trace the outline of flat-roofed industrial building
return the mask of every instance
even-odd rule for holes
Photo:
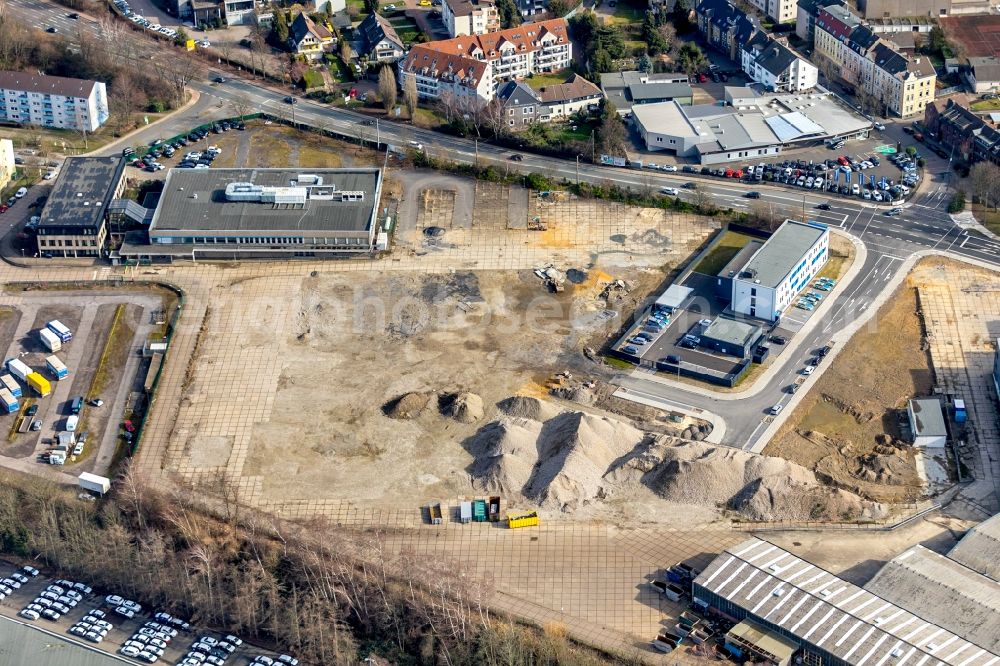
[[[326,169],[281,169],[247,168],[243,169],[173,169],[169,172],[146,237],[129,233],[120,254],[127,259],[168,259],[313,258],[371,253],[375,249],[378,235],[378,203],[381,193],[382,173],[376,168]]]
[[[1000,656],[990,647],[965,634],[960,635],[924,612],[911,612],[874,591],[863,589],[765,540],[751,538],[722,552],[693,582],[692,591],[696,605],[705,606],[737,622],[748,619],[763,629],[798,644],[802,663],[829,666],[989,666],[1000,661]]]

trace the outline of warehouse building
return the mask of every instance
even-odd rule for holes
[[[776,321],[791,304],[799,292],[818,274],[829,258],[829,231],[827,226],[813,222],[805,223],[787,219],[732,277],[731,308],[735,313],[770,321]]]
[[[761,631],[768,632],[796,645],[797,655],[793,661],[822,666],[990,666],[1000,661],[996,650],[976,642],[975,637],[963,638],[931,617],[931,611],[921,606],[919,612],[907,610],[877,592],[863,589],[764,540],[752,538],[722,552],[695,580],[692,587],[695,604],[738,622],[748,620]],[[732,644],[727,635],[727,647]]]
[[[975,571],[979,572],[994,581],[1000,581],[1000,513],[977,525],[968,531],[962,538],[948,553],[948,557]]]
[[[820,145],[829,138],[850,139],[867,137],[873,123],[840,104],[830,93],[770,94],[758,96],[749,89],[738,86],[733,92],[728,87],[725,92],[728,105],[706,104],[686,106],[674,101],[631,106],[633,124],[648,151],[666,150],[682,157],[695,157],[703,164],[751,160],[759,157],[776,155],[786,148]]]
[[[123,257],[131,259],[217,258],[221,259],[260,258],[320,257],[366,254],[376,249],[378,232],[377,218],[382,179],[381,170],[374,168],[314,169],[307,172],[284,169],[252,169],[170,170],[150,225],[147,239],[130,233],[120,252]]]
[[[107,227],[107,216],[111,202],[121,196],[125,187],[125,160],[120,157],[70,157],[65,160],[41,213],[37,231],[37,247],[39,256],[81,257],[104,256],[108,234]]]

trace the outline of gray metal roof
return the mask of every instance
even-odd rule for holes
[[[721,317],[717,317],[702,333],[701,337],[730,343],[745,346],[754,342],[761,332],[760,326]]]
[[[690,84],[684,83],[648,83],[644,84],[631,85],[628,90],[633,101],[641,101],[653,99],[663,100],[670,99],[691,97],[693,93]]]
[[[913,413],[916,431],[914,434],[918,436],[947,436],[947,431],[943,416],[942,408],[940,400],[936,398],[910,399],[909,408]]]
[[[41,214],[40,227],[76,227],[87,228],[99,226],[124,172],[125,160],[120,157],[69,157],[64,162]]]
[[[703,588],[744,609],[752,617],[776,626],[854,666],[994,666],[1000,659],[997,654],[964,639],[933,622],[901,608],[879,595],[860,588],[770,543],[757,538],[752,538],[724,551],[695,580],[695,595]]]
[[[0,616],[0,664],[10,665],[51,666],[119,666],[124,663],[133,663],[97,648],[73,641],[67,637],[35,627],[4,616]]]
[[[864,588],[879,595],[995,653],[1000,653],[1000,584],[951,559],[918,545],[906,551],[887,563]]]
[[[998,514],[974,527],[966,533],[959,543],[954,546],[948,554],[950,558],[997,581],[1000,581],[1000,514]]]
[[[150,230],[151,235],[171,231],[181,233],[216,232],[228,235],[243,232],[262,233],[357,232],[369,229],[378,198],[381,174],[376,168],[333,169],[207,169],[170,169]],[[363,201],[335,201],[312,199],[301,205],[281,205],[228,201],[225,196],[226,185],[235,182],[246,182],[261,186],[288,187],[296,177],[306,174],[322,176],[324,185],[335,184],[338,191],[362,191],[366,194]]]
[[[827,229],[804,223],[789,220],[785,222],[775,233],[771,235],[760,249],[747,263],[738,278],[745,281],[752,281],[765,287],[776,288],[801,260],[809,249],[826,233]]]

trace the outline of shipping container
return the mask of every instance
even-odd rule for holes
[[[73,336],[71,330],[56,319],[47,323],[47,328],[49,329],[59,337],[62,342],[68,342],[72,340]]]
[[[462,501],[460,504],[460,522],[464,524],[470,522],[472,518],[472,501]]]
[[[51,393],[51,384],[40,373],[32,372],[27,375],[27,383],[32,388],[42,397],[48,397]]]
[[[488,504],[489,512],[489,517],[490,521],[496,522],[500,520],[500,496],[491,496]]]
[[[10,391],[5,388],[0,388],[0,406],[4,407],[7,413],[15,413],[20,407],[17,399],[12,395]]]
[[[110,488],[110,479],[83,471],[78,478],[78,483],[80,487],[86,490],[98,493],[102,495],[108,492]]]
[[[56,380],[67,378],[68,376],[68,370],[58,357],[52,355],[45,359],[47,368]]]
[[[20,360],[15,358],[11,358],[6,361],[7,368],[14,376],[23,381],[27,381],[28,375],[32,373],[32,369]]]
[[[32,422],[32,417],[25,415],[21,416],[21,421],[18,428],[18,433],[24,433],[29,431],[30,426]]]
[[[429,506],[429,512],[430,520],[433,525],[441,525],[443,521],[442,509],[440,503],[436,503]]]
[[[51,352],[56,352],[61,350],[62,346],[61,340],[59,338],[54,332],[47,328],[39,329],[39,336],[43,346]]]
[[[15,380],[13,376],[8,374],[0,376],[0,386],[9,390],[14,397],[18,398],[22,396],[22,392],[19,383]]]
[[[537,526],[539,523],[539,518],[537,512],[532,511],[530,512],[508,512],[508,527],[512,529],[533,526]]]

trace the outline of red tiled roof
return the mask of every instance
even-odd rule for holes
[[[500,57],[501,46],[510,43],[518,53],[528,53],[538,49],[537,43],[547,35],[552,35],[563,42],[569,44],[568,25],[565,19],[560,18],[523,24],[517,27],[479,35],[463,36],[451,39],[432,42],[425,45],[441,52],[471,57],[480,54],[487,60],[494,60]]]
[[[585,79],[577,73],[570,80],[562,84],[546,85],[538,90],[541,100],[547,103],[568,101],[601,94],[601,90],[593,83]]]
[[[450,73],[458,79],[468,78],[467,87],[477,88],[486,70],[487,63],[456,53],[451,53],[433,48],[434,43],[413,45],[403,65],[405,71],[419,73],[439,79]]]

